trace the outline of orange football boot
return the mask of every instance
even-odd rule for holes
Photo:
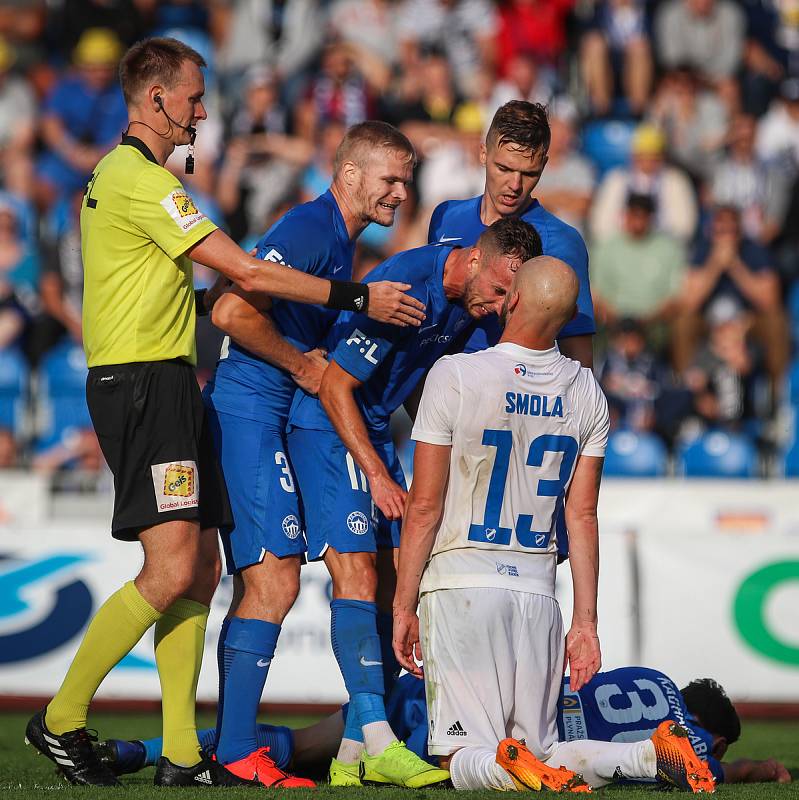
[[[227,770],[239,777],[248,780],[256,780],[266,787],[283,788],[315,788],[316,784],[311,780],[290,775],[280,769],[268,755],[269,747],[263,747],[256,750],[248,756],[235,762],[224,765]]]
[[[673,720],[666,720],[661,723],[651,737],[655,749],[657,761],[657,777],[659,781],[692,793],[708,792],[715,793],[715,780],[707,763],[697,756],[690,742],[688,731]]]
[[[577,774],[562,766],[556,769],[548,766],[535,757],[522,740],[507,738],[500,742],[497,751],[496,761],[510,776],[519,791],[530,790],[539,791],[542,786],[555,792],[591,792],[590,786]]]

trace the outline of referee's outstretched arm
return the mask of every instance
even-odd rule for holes
[[[342,310],[365,311],[369,317],[376,320],[402,326],[412,325],[417,326],[425,319],[423,303],[403,292],[411,288],[409,284],[387,281],[375,282],[368,285],[319,278],[283,265],[254,258],[246,253],[222,231],[216,230],[186,251],[193,261],[216,270],[223,274],[247,292],[262,292],[272,297],[297,302],[323,305]]]

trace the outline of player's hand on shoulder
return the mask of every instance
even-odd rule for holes
[[[373,500],[383,514],[390,520],[398,520],[402,518],[407,492],[390,477],[387,472],[383,472],[373,477],[369,477],[369,488]]]
[[[393,633],[392,644],[395,656],[402,667],[418,678],[423,678],[423,669],[416,663],[422,661],[422,654],[419,639],[419,620],[416,612],[394,607],[393,616]]]
[[[579,691],[599,670],[601,666],[601,655],[599,639],[594,625],[581,625],[573,623],[566,637],[566,653],[570,671],[570,687],[572,691]]]
[[[303,361],[302,370],[291,375],[296,384],[306,392],[314,396],[318,394],[323,375],[329,364],[326,358],[327,353],[324,349],[319,348],[303,353]]]
[[[425,318],[423,303],[404,292],[411,288],[410,284],[387,281],[379,281],[369,284],[369,296],[367,312],[368,317],[380,322],[388,323],[402,327],[413,326],[419,326]]]

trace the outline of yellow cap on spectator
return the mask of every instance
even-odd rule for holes
[[[631,145],[631,150],[634,155],[642,155],[647,156],[660,155],[664,152],[666,144],[666,140],[662,131],[658,128],[650,124],[642,124],[637,127],[633,134]]]
[[[76,64],[82,66],[93,66],[117,63],[121,57],[123,49],[122,44],[114,32],[106,28],[90,28],[83,32],[73,52],[73,59]]]
[[[13,65],[16,59],[16,54],[12,46],[7,42],[5,38],[0,37],[0,73],[5,72]]]

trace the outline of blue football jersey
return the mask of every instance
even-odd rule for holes
[[[692,746],[699,757],[706,759],[718,781],[724,780],[720,763],[710,755],[713,738],[709,732],[700,727],[688,710],[676,684],[662,672],[642,667],[625,667],[596,674],[593,679],[575,694],[569,687],[569,678],[565,679],[558,714],[559,739],[567,741],[582,739],[622,742],[640,741],[649,737],[661,722],[671,719],[688,729]]]
[[[723,782],[723,770],[719,761],[709,755],[713,736],[697,725],[687,710],[676,685],[662,672],[642,667],[626,667],[598,674],[576,694],[569,691],[569,677],[564,679],[563,692],[557,718],[560,741],[588,739],[602,741],[633,742],[648,738],[660,722],[671,718],[689,729],[693,747],[698,756],[706,760],[718,782]],[[423,682],[406,673],[396,683],[387,701],[387,715],[393,730],[416,754],[432,763],[436,763],[435,757],[429,757],[426,749],[428,725]]]
[[[432,364],[447,351],[453,338],[472,325],[472,318],[459,303],[450,302],[445,295],[443,284],[444,265],[453,248],[448,246],[428,245],[392,256],[367,275],[367,282],[386,280],[406,282],[412,286],[408,293],[426,305],[426,318],[420,327],[399,327],[376,322],[361,314],[342,312],[328,334],[327,345],[332,360],[363,383],[356,396],[370,433],[378,437],[387,435],[390,415],[403,403]],[[298,391],[290,417],[291,427],[331,431],[332,427],[318,399]]]
[[[284,264],[320,277],[347,280],[351,279],[354,244],[350,239],[343,217],[331,192],[327,191],[316,199],[292,209],[272,226],[258,243],[256,256],[264,260]],[[275,425],[280,430],[285,429],[292,398],[297,387],[289,374],[257,357],[232,340],[226,341],[212,383],[206,390],[206,395],[216,409],[234,415]],[[292,344],[304,352],[318,347],[339,312],[321,306],[274,300],[270,312],[280,333]]]
[[[535,227],[542,241],[543,254],[559,258],[571,266],[579,277],[578,314],[560,331],[559,338],[595,333],[596,329],[590,287],[588,265],[588,255],[584,241],[578,231],[549,212],[535,199],[520,218]],[[464,246],[473,245],[486,228],[480,217],[482,195],[475,198],[442,202],[434,211],[430,222],[428,242],[455,243]],[[474,352],[496,344],[499,340],[501,331],[497,317],[492,315],[478,325],[464,348],[465,352]]]

